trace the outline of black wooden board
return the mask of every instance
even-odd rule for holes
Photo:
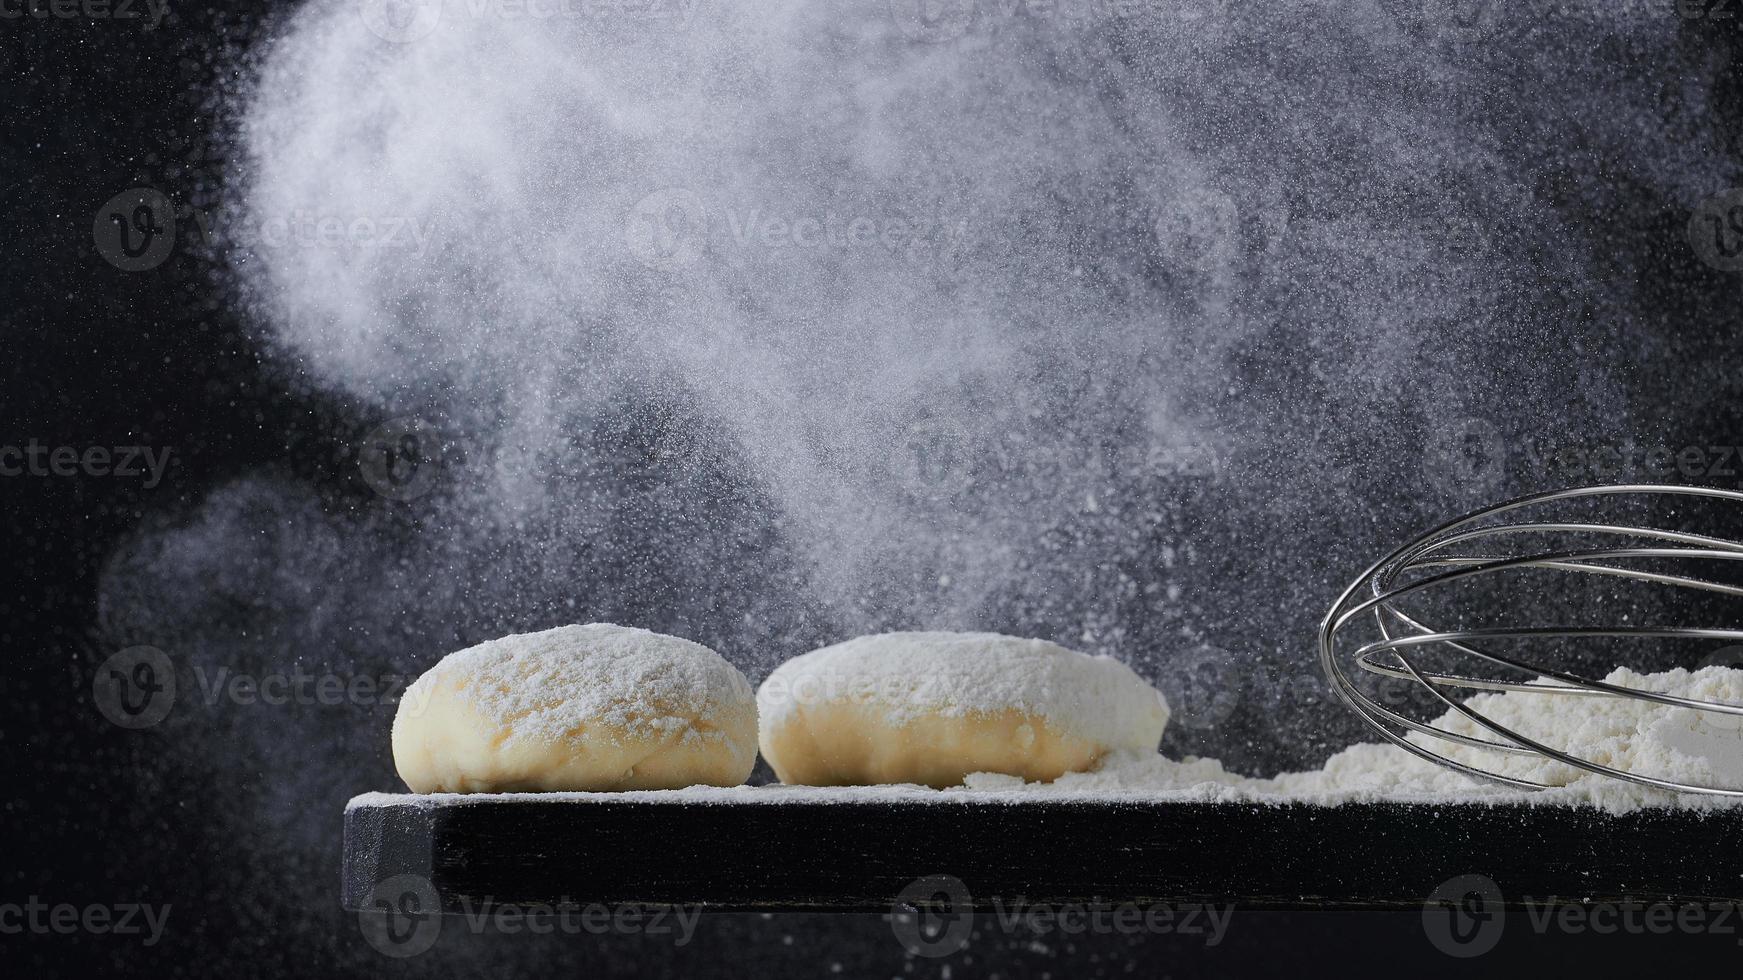
[[[1037,801],[696,803],[680,801],[453,798],[440,802],[377,795],[350,807],[345,815],[343,902],[351,910],[367,905],[377,884],[403,874],[429,881],[444,912],[458,913],[487,901],[498,905],[578,903],[697,904],[727,910],[885,911],[917,878],[954,876],[973,899],[1039,902],[1219,902],[1251,908],[1418,908],[1451,878],[1486,875],[1511,905],[1596,901],[1707,901],[1743,899],[1743,810],[1644,810],[1617,816],[1591,808],[1524,804],[1349,803],[1337,806],[1232,802]]]

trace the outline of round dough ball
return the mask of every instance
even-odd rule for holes
[[[680,788],[696,784],[739,785],[747,779],[755,763],[756,705],[748,679],[714,651],[690,640],[609,624],[588,624],[508,636],[450,654],[408,688],[394,720],[392,739],[396,769],[413,792],[611,791]]]
[[[775,670],[758,690],[761,751],[783,783],[811,785],[922,784],[938,788],[960,785],[971,772],[996,772],[1041,782],[1094,767],[1110,751],[1155,753],[1170,712],[1163,696],[1121,662],[1105,656],[1091,657],[1049,642],[987,633],[903,632],[862,637],[795,657]]]

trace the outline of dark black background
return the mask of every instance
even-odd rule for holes
[[[990,933],[958,961],[910,961],[877,917],[716,916],[685,949],[644,937],[453,936],[409,964],[383,959],[366,945],[336,897],[339,816],[296,832],[329,839],[321,861],[285,863],[278,877],[231,873],[275,842],[237,838],[233,824],[209,819],[209,802],[235,788],[225,780],[272,781],[267,759],[255,771],[222,773],[151,764],[168,732],[124,732],[106,724],[90,704],[90,669],[105,656],[95,592],[100,565],[122,535],[152,513],[176,510],[235,475],[270,466],[299,468],[340,498],[362,492],[345,466],[347,441],[371,419],[302,383],[294,365],[266,359],[223,289],[224,271],[192,241],[160,268],[137,274],[116,270],[94,250],[90,224],[100,205],[128,187],[158,187],[189,208],[212,207],[227,180],[226,107],[210,98],[245,48],[286,12],[261,3],[207,9],[175,4],[161,28],[82,18],[0,21],[0,76],[6,95],[0,163],[0,231],[7,241],[0,290],[6,372],[0,391],[0,444],[173,446],[173,462],[163,485],[147,490],[132,481],[17,477],[0,480],[8,548],[0,573],[0,737],[8,769],[0,901],[171,903],[173,910],[164,942],[147,949],[134,936],[0,935],[0,965],[35,975],[77,975],[89,965],[111,973],[180,976],[403,972],[727,975],[934,975],[946,964],[961,974],[1190,976],[1275,969],[1450,973],[1467,969],[1426,944],[1418,915],[1248,914],[1237,918],[1228,942],[1214,950],[1186,938],[1039,940]],[[1632,337],[1706,365],[1729,356],[1739,279],[1700,268],[1677,240],[1683,218],[1650,199],[1635,213],[1591,216],[1616,243],[1619,271],[1639,272],[1644,317]],[[1735,965],[1743,956],[1733,937],[1535,937],[1517,928],[1481,970],[1532,961],[1556,970],[1662,965],[1693,952]],[[1676,418],[1686,400],[1668,358],[1655,356],[1634,381],[1642,411],[1669,427],[1725,428],[1727,420]],[[1703,17],[1683,22],[1689,45],[1728,51],[1736,22]],[[1739,121],[1735,88],[1713,94],[1718,110]],[[1228,742],[1251,744],[1248,718],[1228,732]],[[1249,761],[1274,760],[1278,749],[1261,744]]]

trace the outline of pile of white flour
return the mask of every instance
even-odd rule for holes
[[[1111,758],[1096,772],[1068,775],[1048,785],[1021,784],[996,773],[969,776],[966,789],[1067,796],[1183,794],[1207,798],[1288,800],[1328,804],[1351,800],[1394,799],[1433,801],[1524,799],[1541,802],[1596,805],[1617,812],[1657,805],[1696,806],[1724,805],[1727,798],[1667,792],[1596,774],[1536,755],[1493,752],[1413,733],[1412,741],[1470,766],[1554,787],[1536,792],[1469,778],[1388,744],[1359,744],[1336,754],[1321,769],[1261,779],[1227,773],[1217,760],[1191,759],[1181,762],[1160,756]],[[1671,707],[1628,698],[1545,693],[1510,692],[1472,696],[1465,704],[1506,728],[1572,755],[1623,771],[1697,785],[1743,789],[1743,716]],[[1610,684],[1716,702],[1743,704],[1743,670],[1715,666],[1642,675],[1621,667],[1603,679]],[[1501,739],[1451,709],[1433,723],[1446,731],[1497,741]]]

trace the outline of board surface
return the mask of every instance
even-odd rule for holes
[[[919,878],[954,877],[973,900],[1236,903],[1249,908],[1418,908],[1452,878],[1485,875],[1510,905],[1597,901],[1703,901],[1743,899],[1743,811],[1645,810],[1619,816],[1588,808],[1532,805],[1357,803],[1337,805],[1133,801],[724,803],[496,800],[441,802],[379,795],[353,804],[345,815],[343,902],[350,910],[371,905],[378,884],[405,874],[428,882],[442,911],[455,914],[485,902],[501,905],[579,903],[698,904],[725,910],[887,911]]]

